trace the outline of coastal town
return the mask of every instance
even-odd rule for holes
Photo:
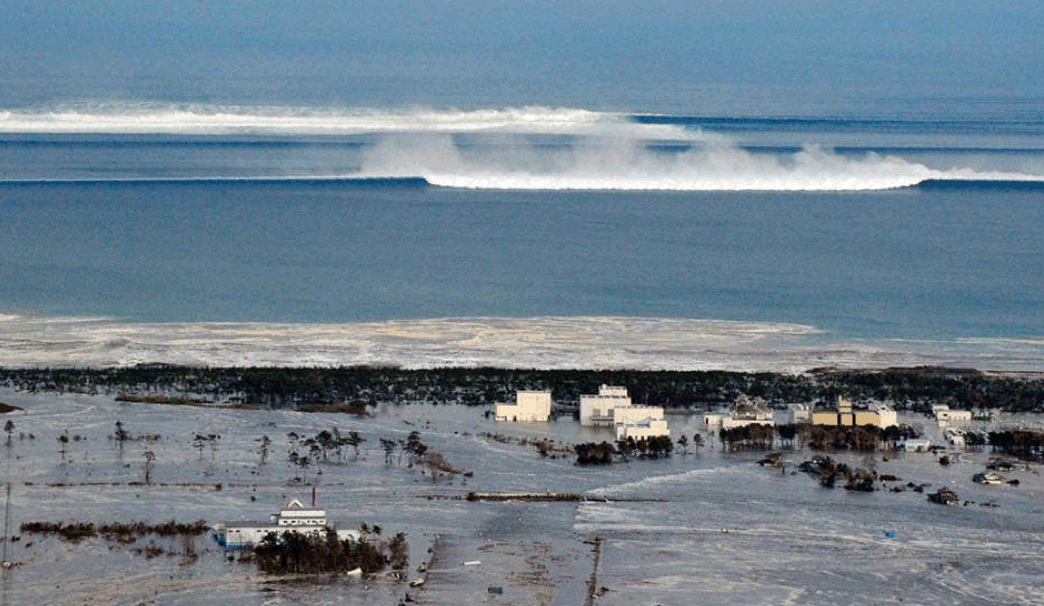
[[[961,532],[975,537],[997,521],[1019,529],[1036,519],[1026,512],[1044,486],[1038,471],[1043,433],[1035,415],[986,406],[955,408],[955,397],[878,401],[857,388],[810,401],[785,401],[763,387],[794,385],[787,377],[713,376],[715,397],[688,406],[647,388],[663,376],[616,382],[628,374],[590,374],[603,380],[571,392],[528,384],[476,405],[461,401],[468,388],[400,403],[401,393],[385,388],[387,402],[307,402],[284,408],[253,405],[249,389],[198,389],[203,370],[155,368],[141,371],[166,374],[175,389],[158,382],[108,383],[100,373],[61,371],[47,387],[38,382],[43,371],[7,371],[0,398],[6,405],[5,456],[11,508],[5,559],[10,566],[12,597],[35,595],[25,579],[53,573],[55,553],[100,563],[72,570],[64,585],[125,602],[176,590],[180,596],[205,595],[206,579],[240,578],[232,602],[248,602],[274,579],[311,578],[275,589],[287,599],[332,583],[358,603],[439,603],[463,591],[478,599],[520,603],[550,603],[554,599],[609,605],[634,598],[636,588],[621,580],[623,547],[631,542],[655,540],[629,521],[634,512],[680,529],[671,535],[654,534],[680,549],[689,541],[714,541],[725,558],[746,554],[757,527],[771,526],[780,537],[758,547],[786,565],[798,540],[813,546],[820,531],[802,512],[830,510],[872,539],[871,551],[882,554],[900,544],[911,550],[943,520],[967,525]],[[102,586],[103,578],[129,568],[146,577],[140,586]],[[705,493],[720,501],[764,502],[773,512],[698,504]],[[993,379],[997,391],[1014,379],[951,374],[966,388]],[[867,539],[831,538],[843,553],[858,553]],[[989,550],[1021,544],[1008,535],[982,539]],[[943,542],[918,556],[959,549],[970,559],[977,551]],[[964,569],[967,584],[991,572],[987,565]],[[829,592],[815,577],[802,576],[799,582]],[[1022,394],[1031,393],[1033,382],[1021,376]],[[903,575],[899,570],[881,564],[880,574]],[[689,519],[695,511],[707,521],[694,527]],[[857,493],[863,500],[832,511]],[[913,376],[940,380],[939,374],[925,371]],[[942,512],[964,511],[955,521]],[[574,587],[563,579],[588,579]],[[714,557],[707,566],[728,566]]]

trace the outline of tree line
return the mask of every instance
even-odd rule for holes
[[[887,401],[899,409],[928,413],[932,404],[946,404],[955,409],[987,408],[1016,412],[1044,412],[1044,379],[1031,376],[986,374],[973,370],[926,367],[873,370],[815,369],[803,374],[708,371],[565,370],[470,368],[405,369],[392,366],[351,366],[328,368],[253,367],[210,368],[155,364],[98,369],[72,368],[0,369],[0,385],[28,391],[122,393],[126,397],[162,396],[180,401],[197,401],[307,410],[364,410],[379,403],[449,403],[476,405],[512,401],[516,390],[551,389],[557,403],[576,404],[581,394],[596,393],[600,384],[625,385],[636,403],[680,409],[731,404],[740,394],[763,398],[776,408],[787,403],[831,403],[842,393],[855,401]]]

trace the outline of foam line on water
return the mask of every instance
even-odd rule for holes
[[[460,189],[684,191],[874,191],[930,184],[970,182],[1044,183],[1044,175],[1013,172],[987,172],[968,167],[940,171],[897,155],[871,152],[862,155],[836,154],[828,146],[808,145],[775,153],[762,153],[745,148],[730,137],[692,124],[644,121],[623,113],[535,106],[469,110],[266,107],[127,103],[119,104],[72,104],[41,109],[0,111],[0,133],[43,136],[64,134],[115,136],[134,134],[275,137],[372,135],[373,141],[361,147],[361,172],[331,178],[422,179],[433,185]],[[303,176],[278,179],[320,180],[331,176]]]
[[[0,366],[124,366],[153,362],[217,366],[262,365],[287,366],[394,365],[408,368],[497,366],[510,368],[723,370],[801,372],[813,367],[872,368],[925,365],[975,367],[985,370],[1044,371],[1044,340],[868,341],[839,339],[805,324],[657,318],[611,317],[451,318],[332,324],[226,323],[141,323],[99,318],[71,318],[2,314],[0,318]]]

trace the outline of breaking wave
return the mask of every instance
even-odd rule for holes
[[[0,112],[0,133],[43,136],[61,135],[147,135],[272,138],[354,137],[359,144],[358,172],[339,175],[298,176],[294,179],[325,178],[397,180],[408,179],[448,188],[522,190],[739,191],[873,191],[917,186],[954,187],[968,181],[982,187],[994,184],[1042,184],[1044,173],[979,170],[971,167],[937,168],[903,157],[901,152],[836,153],[829,145],[813,144],[755,150],[740,145],[732,136],[709,130],[719,123],[712,120],[702,123],[569,108],[528,107],[461,111],[418,109],[389,110],[191,105],[117,104]]]
[[[53,317],[0,313],[0,365],[11,367],[58,366],[128,366],[145,362],[216,366],[303,366],[392,365],[408,368],[497,366],[507,368],[720,370],[802,372],[814,367],[865,368],[928,365],[970,367],[992,370],[1040,372],[1044,367],[1044,340],[963,339],[954,341],[842,340],[805,324],[627,317],[454,318],[329,324],[283,323],[144,323],[92,317]]]

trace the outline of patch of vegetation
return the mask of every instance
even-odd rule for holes
[[[136,539],[146,535],[156,535],[164,537],[189,536],[198,536],[206,533],[209,528],[205,520],[186,523],[171,520],[163,523],[153,524],[137,521],[126,523],[109,523],[96,526],[93,522],[74,522],[70,523],[58,522],[27,522],[20,525],[20,532],[50,535],[56,535],[69,542],[79,542],[85,539],[97,537],[120,543],[134,543]]]
[[[364,540],[339,540],[335,531],[329,530],[325,534],[290,532],[279,534],[270,532],[261,543],[254,548],[251,556],[261,571],[270,574],[309,574],[347,572],[358,568],[367,574],[381,571],[390,564],[394,570],[404,570],[408,565],[408,546],[404,534],[400,533],[380,545]]]

